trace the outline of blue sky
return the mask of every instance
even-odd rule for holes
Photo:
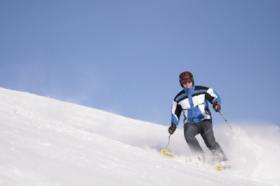
[[[194,72],[196,84],[213,87],[222,97],[224,113],[230,121],[246,121],[269,122],[280,124],[279,99],[278,93],[280,89],[279,83],[280,55],[280,1],[274,0],[215,0],[211,1],[205,0],[119,0],[85,1],[59,0],[37,1],[4,0],[0,2],[0,86],[34,93],[101,109],[138,119],[169,125],[170,121],[170,110],[173,97],[180,89],[178,82],[178,75],[181,71],[188,70]],[[221,123],[221,118],[215,113],[215,120]]]

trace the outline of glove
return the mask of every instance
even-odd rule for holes
[[[171,136],[175,131],[177,127],[175,124],[173,124],[169,127],[168,131]]]
[[[213,102],[213,108],[216,112],[220,112],[221,110],[221,105],[219,103],[215,102],[214,104]]]

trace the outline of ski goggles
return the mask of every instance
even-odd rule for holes
[[[188,79],[183,79],[180,81],[183,85],[184,84],[192,83],[192,79],[186,78]]]

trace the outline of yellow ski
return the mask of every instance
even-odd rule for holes
[[[160,148],[160,155],[167,157],[175,157],[176,155],[170,151],[170,150],[166,148],[162,148],[161,150]]]

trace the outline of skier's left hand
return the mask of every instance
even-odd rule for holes
[[[221,105],[219,103],[215,102],[214,104],[213,102],[213,108],[216,112],[220,112],[221,110]]]

